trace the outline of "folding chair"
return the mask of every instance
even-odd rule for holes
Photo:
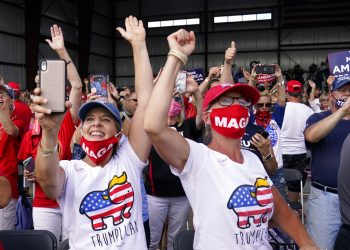
[[[301,218],[303,225],[304,223],[304,210],[303,191],[303,173],[296,169],[290,169],[284,168],[286,169],[283,169],[285,181],[299,181],[300,183],[301,196],[300,203],[298,202],[289,202],[290,207],[294,210],[300,211],[301,209]]]
[[[175,237],[173,241],[174,250],[193,250],[193,246],[194,236],[195,231],[193,230],[186,230],[179,232]]]
[[[53,233],[46,230],[23,230],[19,231],[15,230],[4,230],[0,232],[0,245],[2,244],[4,250],[15,250],[19,249],[32,250],[57,250],[57,242],[56,238]]]

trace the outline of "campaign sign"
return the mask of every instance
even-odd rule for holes
[[[343,51],[341,52],[332,53],[328,54],[328,58],[330,74],[334,75],[336,83],[337,82],[346,80],[350,80],[350,51]]]
[[[188,69],[186,70],[188,75],[192,75],[193,79],[198,83],[199,83],[203,82],[204,78],[204,72],[202,68],[197,68],[199,69]]]

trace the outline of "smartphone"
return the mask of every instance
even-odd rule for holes
[[[264,130],[261,130],[257,132],[262,135],[266,140],[269,135],[269,133],[268,132]]]
[[[35,168],[35,166],[34,161],[32,157],[29,157],[23,161],[23,163],[24,169],[30,172],[33,172]]]
[[[176,92],[181,93],[185,93],[186,89],[186,81],[187,73],[184,71],[180,71],[177,76],[176,81]]]
[[[107,87],[109,80],[109,75],[104,73],[100,73],[102,74],[91,74],[89,78],[90,84],[91,92],[95,92],[98,95],[102,97],[108,97],[108,92]]]
[[[39,61],[39,83],[41,90],[41,96],[47,99],[47,103],[42,105],[44,107],[50,109],[55,113],[61,113],[66,111],[65,103],[67,99],[66,84],[66,64],[65,60],[59,59],[43,59]]]
[[[35,168],[35,166],[34,161],[32,157],[29,157],[23,161],[23,165],[24,169],[30,172],[33,172]],[[23,187],[26,188],[30,187],[31,183],[32,182],[27,181],[27,180],[24,176],[23,174]]]
[[[274,74],[275,72],[275,67],[272,65],[257,65],[255,69],[256,73],[259,74]]]

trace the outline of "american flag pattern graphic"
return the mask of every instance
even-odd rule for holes
[[[117,179],[121,177],[114,176],[114,177],[111,181],[108,189],[101,191],[93,191],[87,194],[82,201],[80,207],[80,213],[86,215],[91,221],[92,225],[92,229],[96,231],[106,229],[107,227],[103,220],[108,217],[112,217],[114,226],[123,222],[124,218],[129,218],[131,215],[131,210],[133,205],[134,197],[134,193],[133,189],[131,185],[127,180],[126,174],[124,171],[122,176],[125,175],[124,181],[118,183]]]
[[[240,229],[249,228],[251,224],[251,220],[255,225],[259,226],[263,223],[266,223],[268,218],[268,214],[272,213],[273,205],[273,198],[271,188],[269,184],[266,179],[258,178],[254,185],[242,185],[236,188],[230,197],[227,206],[228,208],[233,210],[237,216],[237,224]]]

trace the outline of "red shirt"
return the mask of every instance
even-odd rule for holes
[[[70,145],[71,139],[75,130],[75,127],[70,112],[68,111],[65,116],[63,120],[59,131],[58,138],[59,147],[60,149],[59,156],[61,160],[70,160],[72,156],[71,154]],[[39,142],[41,138],[41,133],[37,134],[34,133],[35,128],[32,130],[28,131],[24,137],[21,146],[18,156],[18,160],[22,161],[26,159],[31,156],[35,160],[37,154],[37,150]],[[49,199],[45,194],[38,183],[35,183],[35,193],[33,203],[33,207],[40,207],[53,208],[58,207],[58,203],[54,200]]]
[[[23,121],[19,119],[17,115],[13,112],[11,116],[12,121],[19,131],[18,137],[16,138],[8,135],[2,125],[0,123],[0,170],[3,174],[9,181],[11,185],[12,193],[12,198],[16,199],[19,195],[18,184],[18,165],[17,156],[20,146],[21,142],[21,138],[23,138],[24,132],[24,125]]]
[[[29,130],[29,126],[31,121],[32,113],[28,105],[17,99],[18,100],[14,100],[15,111],[14,109],[14,111],[23,122],[24,124],[24,132],[26,132]]]

